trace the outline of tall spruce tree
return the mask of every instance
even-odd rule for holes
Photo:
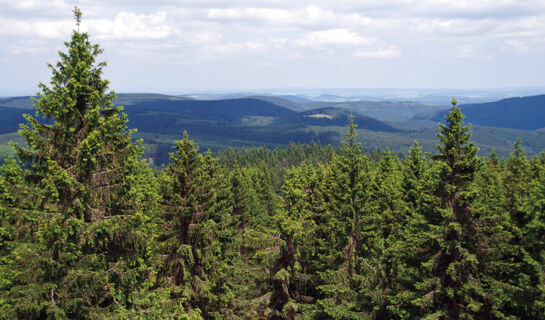
[[[32,194],[32,207],[38,214],[38,227],[32,238],[37,246],[34,259],[27,264],[26,276],[14,279],[14,285],[7,295],[13,306],[8,313],[8,317],[35,318],[84,318],[128,315],[136,306],[139,292],[148,275],[148,214],[154,206],[156,198],[153,188],[149,188],[145,164],[137,160],[142,151],[140,146],[131,142],[131,131],[126,129],[127,118],[121,114],[122,107],[113,107],[114,94],[108,91],[108,81],[101,78],[106,62],[97,62],[96,58],[102,51],[99,46],[90,43],[88,34],[80,31],[81,11],[76,7],[74,11],[77,27],[72,34],[71,40],[65,43],[68,52],[60,52],[60,62],[49,66],[53,73],[50,85],[39,84],[41,91],[35,101],[36,117],[25,115],[28,125],[21,125],[20,134],[26,139],[26,147],[15,146],[16,153],[27,169],[23,174]],[[23,204],[16,209],[24,212],[30,205]]]
[[[165,286],[170,291],[170,304],[169,309],[172,315],[181,316],[186,312],[194,314],[201,313],[205,318],[210,318],[224,302],[225,296],[222,288],[214,287],[221,276],[221,247],[217,234],[220,213],[216,212],[216,202],[218,198],[218,168],[210,158],[211,154],[198,154],[198,148],[189,138],[185,131],[183,139],[175,142],[175,152],[170,154],[171,163],[161,172],[161,185],[162,207],[159,237],[165,258],[159,273],[158,289]],[[181,305],[181,309],[176,308]]]
[[[439,207],[436,213],[438,219],[432,222],[432,227],[426,236],[436,240],[431,251],[431,259],[424,264],[430,272],[429,277],[417,286],[425,292],[421,301],[429,316],[437,318],[460,319],[468,319],[480,311],[484,294],[479,281],[479,263],[477,255],[480,241],[476,223],[478,218],[471,206],[475,194],[472,183],[479,165],[479,161],[476,155],[478,149],[470,141],[471,133],[468,127],[463,125],[463,115],[458,107],[456,99],[451,100],[453,107],[445,118],[446,124],[439,124],[440,130],[439,137],[441,144],[437,146],[440,153],[432,157],[440,166],[439,180],[437,186],[436,192],[439,202]]]
[[[365,283],[374,283],[374,279],[365,279],[366,275],[374,278],[372,257],[375,246],[374,241],[378,232],[376,218],[370,215],[368,209],[370,179],[368,174],[367,161],[360,143],[356,141],[357,134],[353,116],[350,114],[347,137],[339,147],[338,154],[334,156],[329,165],[330,172],[326,182],[329,194],[327,215],[322,217],[322,222],[330,228],[328,233],[321,233],[326,238],[321,242],[325,247],[319,248],[322,262],[325,266],[325,270],[320,270],[321,280],[318,287],[322,292],[322,298],[317,301],[325,316],[338,319],[349,318],[356,318],[361,314],[369,311],[369,303],[361,301],[368,292],[363,292],[361,286]]]

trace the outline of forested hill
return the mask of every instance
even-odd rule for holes
[[[466,117],[465,121],[472,124],[485,126],[511,128],[526,130],[535,130],[545,127],[545,95],[535,95],[537,96],[517,97],[505,99],[494,102],[474,104],[467,104],[460,107]],[[448,110],[442,110],[432,115],[430,118],[435,121],[442,121]]]
[[[147,93],[149,94],[121,94],[113,101],[115,105],[123,105],[129,120],[128,126],[138,130],[138,137],[143,138],[146,145],[146,158],[152,159],[155,164],[167,163],[173,141],[178,140],[185,129],[205,149],[210,149],[214,151],[224,150],[229,147],[247,147],[264,145],[273,148],[279,146],[288,146],[290,142],[301,143],[320,142],[324,144],[336,145],[341,141],[350,111],[338,108],[325,108],[317,110],[297,112],[285,107],[298,104],[279,97],[271,98],[244,98],[213,100],[197,100],[181,97]],[[0,99],[0,106],[3,116],[0,120],[0,134],[15,133],[19,128],[19,123],[24,123],[23,113],[34,114],[31,97],[17,97],[6,99]],[[390,125],[370,117],[353,113],[360,129],[392,133],[402,131]],[[8,145],[2,145],[0,151],[0,158],[4,158],[10,154]]]
[[[286,116],[280,117],[273,122],[272,125],[285,126],[291,125],[296,126],[346,126],[347,120],[351,114],[353,114],[355,123],[358,123],[358,128],[372,131],[393,132],[399,132],[403,131],[390,125],[371,117],[365,116],[358,113],[354,113],[345,109],[329,107],[328,108],[324,108],[309,110]]]
[[[133,116],[144,113],[148,113],[148,117],[160,114],[169,115],[175,115],[180,118],[183,118],[189,121],[193,120],[212,121],[231,123],[242,123],[245,117],[254,116],[276,117],[289,115],[295,112],[270,102],[256,99],[244,98],[240,99],[210,100],[153,100],[137,101],[125,108],[125,112]]]
[[[19,123],[24,121],[23,116],[24,110],[14,108],[4,107],[0,105],[0,134],[4,134],[13,132],[17,131],[19,127]],[[28,113],[28,109],[26,112]]]
[[[167,163],[173,141],[178,140],[185,129],[203,150],[221,151],[230,148],[265,146],[271,148],[288,146],[291,142],[300,143],[318,142],[337,146],[344,136],[344,131],[351,109],[358,127],[359,139],[367,150],[390,148],[392,152],[404,154],[415,139],[419,141],[425,152],[435,151],[437,131],[436,121],[427,120],[396,122],[384,122],[368,115],[373,114],[390,119],[405,119],[422,110],[437,110],[437,106],[420,104],[387,102],[373,103],[359,101],[345,102],[309,102],[300,98],[260,96],[217,100],[196,100],[184,97],[149,93],[122,93],[113,101],[115,105],[123,105],[129,120],[128,127],[138,129],[137,138],[144,138],[145,147],[145,157],[156,164]],[[529,154],[536,154],[545,148],[545,131],[528,131],[513,129],[474,126],[474,139],[480,150],[480,155],[486,155],[494,148],[500,157],[507,157],[517,137],[522,138],[522,144]],[[15,137],[20,123],[24,123],[23,113],[34,114],[33,105],[29,96],[0,99],[0,160],[14,153],[7,143]]]

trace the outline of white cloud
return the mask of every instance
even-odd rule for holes
[[[73,23],[68,21],[58,20],[49,21],[47,20],[42,20],[26,21],[15,19],[0,17],[0,36],[19,37],[41,38],[50,39],[56,39],[67,36],[66,30],[71,30],[73,27]]]
[[[208,17],[211,19],[237,19],[241,17],[243,13],[240,8],[212,8],[208,13]]]
[[[20,39],[15,42],[10,44],[7,48],[7,50],[10,54],[15,56],[23,54],[33,54],[38,53],[38,54],[47,50],[52,50],[51,46],[48,44],[48,40],[44,40],[38,39],[40,40],[30,39]]]
[[[213,21],[237,22],[235,23],[243,22],[260,23],[264,24],[271,23],[279,23],[283,24],[290,23],[290,21],[295,21],[296,16],[292,11],[276,8],[247,7],[249,8],[213,8],[208,11],[207,18]]]
[[[451,49],[451,51],[456,57],[461,58],[469,59],[474,58],[478,56],[477,50],[475,45],[469,44],[454,44]]]
[[[302,40],[298,41],[298,45],[314,47],[333,46],[366,46],[372,44],[375,40],[374,38],[364,37],[360,35],[356,32],[351,31],[347,29],[328,29],[330,30],[317,31],[308,33]]]
[[[161,11],[149,15],[137,14],[130,12],[119,12],[112,21],[108,20],[92,20],[83,24],[82,27],[87,28],[91,31],[95,31],[101,39],[131,39],[135,40],[146,39],[165,39],[177,31],[167,22],[167,13]]]
[[[342,0],[344,1],[327,2],[330,8],[336,8],[340,12],[356,12],[377,17],[418,17],[451,19],[460,18],[473,19],[498,18],[510,18],[516,16],[529,16],[533,15],[537,12],[543,12],[545,5],[544,1],[524,0],[390,0],[376,1],[354,0]]]
[[[525,43],[522,41],[518,39],[507,39],[509,40],[505,40],[505,44],[510,48],[515,50],[523,52],[527,52],[530,51],[530,47]]]
[[[373,50],[374,49],[361,49],[354,52],[353,55],[354,57],[363,58],[393,58],[398,57],[401,55],[401,51],[395,47],[393,46],[389,46],[391,47],[377,49]]]
[[[438,65],[462,70],[456,63],[471,63],[483,65],[487,59],[499,65],[514,65],[509,59],[525,57],[536,57],[545,52],[545,1],[541,0],[301,0],[157,0],[152,2],[143,0],[75,0],[83,12],[82,30],[90,32],[92,42],[98,42],[104,49],[111,66],[136,61],[135,66],[146,68],[147,59],[160,63],[170,64],[181,61],[186,65],[208,63],[242,65],[277,66],[269,72],[284,69],[286,74],[294,75],[299,65],[307,65],[305,71],[317,72],[316,61],[326,70],[354,70],[354,64],[371,64],[383,67],[380,61],[368,62],[372,58],[399,58],[390,61],[401,69],[430,68],[426,75],[435,75]],[[74,25],[71,11],[74,3],[67,0],[0,0],[0,52],[15,65],[25,63],[24,57],[33,54],[35,59],[42,59],[45,52],[55,51],[69,37]],[[386,70],[377,70],[381,75]],[[226,73],[217,77],[228,77]]]
[[[202,44],[218,42],[223,40],[225,38],[220,33],[207,31],[202,31],[204,32],[200,32],[193,38],[197,44]]]
[[[222,42],[205,45],[200,48],[197,55],[193,58],[197,61],[206,60],[230,60],[234,58],[238,58],[245,56],[257,54],[268,50],[268,47],[266,43],[259,41],[250,41],[246,42],[242,42],[238,43],[234,42]]]
[[[62,0],[20,0],[16,1],[0,0],[2,7],[8,10],[33,11],[44,11],[49,13],[58,10],[70,10],[73,6]]]

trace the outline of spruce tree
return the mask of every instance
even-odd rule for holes
[[[405,254],[406,234],[406,228],[410,218],[409,213],[409,208],[403,199],[402,176],[399,167],[399,159],[386,150],[378,163],[373,176],[369,207],[370,216],[376,217],[376,228],[378,232],[375,233],[373,259],[375,275],[371,277],[367,276],[367,280],[362,291],[375,317],[382,318],[394,318],[400,315],[400,300],[394,296],[404,294],[404,287],[399,285],[408,276],[404,273],[402,260]]]
[[[403,199],[406,201],[413,211],[421,212],[422,209],[426,201],[425,191],[430,189],[429,186],[429,179],[426,179],[426,169],[427,163],[422,153],[422,149],[416,140],[409,151],[409,155],[404,159],[403,168],[403,177],[402,181],[403,193]]]
[[[528,214],[524,210],[524,204],[527,199],[529,189],[528,185],[531,177],[530,166],[526,153],[522,147],[522,142],[519,137],[514,144],[514,150],[510,155],[506,165],[505,187],[506,191],[505,205],[513,220],[514,224],[517,228],[523,228],[528,222],[530,218]]]
[[[432,157],[440,166],[439,179],[435,193],[439,201],[438,218],[426,236],[436,240],[431,252],[431,259],[424,264],[430,271],[429,278],[417,286],[426,292],[421,301],[423,307],[429,307],[428,312],[437,318],[460,319],[470,318],[480,310],[484,293],[479,280],[479,243],[478,216],[471,206],[475,193],[472,183],[479,165],[479,160],[476,155],[478,149],[470,141],[471,133],[468,127],[463,125],[463,116],[460,110],[456,105],[458,101],[451,99],[453,107],[445,118],[446,124],[439,124],[440,130],[439,137],[441,144],[437,146],[440,153]]]
[[[27,264],[36,264],[35,253],[37,246],[32,239],[36,229],[39,213],[32,209],[31,201],[32,195],[24,183],[21,166],[12,158],[8,158],[0,168],[0,292],[4,293],[0,299],[0,319],[14,317],[13,310],[17,304],[7,293],[11,291],[13,287],[18,285],[18,280],[24,277],[31,276],[32,272],[26,268]]]
[[[420,314],[420,306],[415,306],[414,301],[419,295],[415,286],[429,276],[422,268],[422,263],[426,261],[435,246],[434,240],[430,236],[430,227],[435,223],[434,214],[435,198],[433,194],[433,187],[436,178],[435,171],[430,168],[430,164],[423,155],[420,145],[415,141],[409,151],[409,155],[403,161],[401,185],[403,202],[406,211],[405,220],[401,222],[399,236],[397,241],[386,249],[395,260],[393,264],[396,277],[391,280],[393,289],[387,297],[389,304],[388,308],[390,318],[406,318],[411,316],[417,318]]]
[[[219,214],[215,212],[216,208],[215,204],[218,191],[218,169],[210,159],[210,154],[198,154],[198,148],[189,138],[185,131],[183,139],[175,142],[175,152],[170,154],[171,163],[161,171],[161,182],[162,208],[160,223],[159,239],[162,247],[161,252],[165,257],[159,272],[158,289],[168,288],[170,295],[169,309],[172,315],[181,316],[186,312],[195,314],[196,311],[206,317],[210,317],[221,305],[222,291],[215,288],[216,282],[221,275],[221,247],[216,233],[218,224]],[[180,304],[184,308],[175,310]]]
[[[369,305],[360,301],[362,297],[361,285],[367,281],[363,275],[373,275],[373,266],[372,258],[375,247],[374,240],[378,231],[376,227],[376,217],[371,216],[367,209],[369,198],[369,191],[370,179],[368,175],[367,161],[360,143],[356,141],[357,133],[352,114],[350,116],[346,140],[341,143],[337,154],[333,158],[329,166],[329,176],[324,183],[328,186],[327,215],[323,217],[322,223],[329,228],[328,232],[320,234],[325,238],[321,242],[324,247],[319,248],[322,262],[325,266],[325,270],[320,270],[321,281],[318,287],[322,294],[322,299],[318,299],[318,304],[325,316],[333,318],[353,318],[362,312],[367,312]]]
[[[272,270],[273,293],[271,297],[271,306],[278,317],[284,319],[309,319],[316,314],[317,309],[314,303],[318,293],[315,286],[318,279],[316,275],[317,267],[315,262],[317,245],[316,238],[317,227],[316,222],[320,221],[320,216],[324,209],[323,196],[323,188],[320,177],[322,168],[309,165],[303,165],[291,169],[283,186],[284,206],[274,217],[280,233],[281,243],[279,256]]]
[[[533,173],[525,152],[521,145],[521,140],[517,139],[514,150],[507,161],[503,178],[503,187],[504,191],[502,211],[508,213],[510,220],[507,229],[511,236],[507,238],[508,242],[506,257],[510,261],[509,272],[504,275],[505,282],[510,286],[504,290],[509,294],[506,294],[505,313],[524,318],[545,319],[545,281],[543,263],[543,248],[542,233],[543,215],[540,206],[541,187],[542,183],[539,171]]]
[[[26,139],[26,147],[15,146],[16,153],[26,168],[23,174],[32,194],[32,206],[24,204],[16,209],[24,211],[31,206],[38,214],[38,230],[31,235],[37,247],[35,263],[29,263],[27,271],[33,270],[32,277],[19,277],[7,296],[14,305],[8,315],[26,318],[77,318],[100,317],[126,314],[136,307],[138,295],[148,275],[149,243],[147,223],[156,198],[154,191],[147,186],[148,180],[141,178],[148,170],[139,159],[142,147],[131,142],[131,131],[126,129],[127,120],[120,107],[113,107],[114,94],[108,91],[108,81],[102,79],[102,71],[107,63],[95,61],[103,49],[90,43],[88,33],[80,32],[81,12],[77,7],[74,11],[77,27],[72,34],[71,40],[65,43],[68,52],[60,52],[60,62],[49,66],[53,74],[50,85],[39,84],[41,91],[35,101],[36,117],[25,115],[28,125],[21,125],[20,134]]]

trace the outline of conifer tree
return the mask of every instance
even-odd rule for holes
[[[471,206],[475,194],[472,183],[479,165],[479,161],[476,155],[478,150],[470,140],[471,134],[468,127],[463,125],[463,116],[460,110],[456,105],[457,101],[452,99],[453,108],[445,118],[447,125],[439,124],[440,131],[439,137],[441,144],[437,146],[440,153],[432,157],[441,167],[436,193],[439,200],[440,209],[436,212],[438,220],[424,237],[435,239],[431,259],[424,264],[430,271],[429,278],[418,285],[425,293],[421,301],[424,307],[429,307],[428,312],[437,318],[460,319],[470,318],[480,310],[485,293],[480,282],[478,253],[480,240],[477,221],[479,218]]]
[[[365,282],[362,276],[372,274],[372,258],[377,230],[375,218],[368,214],[368,188],[370,184],[370,180],[367,174],[367,163],[360,143],[356,142],[356,126],[353,121],[353,116],[350,116],[346,140],[341,143],[338,152],[330,163],[330,175],[326,182],[328,186],[328,216],[324,218],[322,223],[326,223],[329,229],[329,233],[324,235],[327,239],[322,242],[325,247],[320,249],[324,265],[326,269],[320,272],[322,280],[318,287],[323,293],[323,298],[317,301],[325,316],[336,318],[348,318],[355,317],[367,307],[365,303],[359,303],[360,298],[361,284]]]
[[[504,309],[506,314],[524,318],[545,319],[545,279],[543,271],[543,242],[540,240],[542,236],[542,215],[539,204],[540,187],[541,181],[531,171],[531,166],[521,145],[521,140],[517,139],[514,150],[511,154],[505,166],[505,173],[503,179],[503,202],[502,210],[508,214],[510,219],[506,228],[511,236],[505,239],[507,243],[506,258],[510,260],[509,272],[503,276],[508,286],[505,290],[507,299]]]
[[[376,217],[376,226],[377,232],[375,232],[373,259],[368,259],[373,262],[374,276],[367,276],[367,280],[361,291],[368,301],[369,309],[373,311],[374,316],[380,318],[393,318],[398,316],[400,301],[394,297],[399,294],[404,294],[403,287],[399,285],[407,276],[403,268],[402,259],[405,253],[406,235],[406,229],[410,218],[408,208],[403,200],[402,177],[399,168],[399,159],[386,150],[378,163],[373,176],[369,207],[370,216]]]
[[[399,234],[401,226],[405,225],[406,215],[406,210],[404,202],[402,201],[403,195],[401,187],[401,173],[398,167],[398,159],[393,157],[389,150],[385,150],[382,159],[379,161],[377,171],[374,176],[374,180],[372,183],[372,193],[370,201],[370,210],[375,212],[376,215],[380,217],[381,238],[387,239],[391,234]]]
[[[420,212],[425,202],[425,194],[427,182],[430,179],[426,179],[426,160],[422,154],[422,149],[416,140],[409,151],[409,155],[404,159],[403,176],[402,184],[403,190],[403,198],[411,207],[412,211]]]
[[[198,154],[198,148],[189,138],[185,131],[183,139],[175,142],[175,152],[170,154],[171,163],[161,172],[161,180],[162,208],[159,237],[162,247],[162,251],[166,256],[159,273],[158,289],[166,287],[170,293],[170,311],[172,315],[182,316],[186,312],[192,314],[199,314],[206,318],[218,316],[219,308],[224,308],[230,303],[229,288],[221,284],[226,284],[224,265],[221,260],[225,258],[222,251],[227,245],[220,243],[219,228],[228,213],[227,208],[223,206],[220,193],[221,183],[218,168],[210,153]],[[176,311],[176,305],[184,307]]]
[[[261,318],[270,313],[269,303],[271,290],[269,273],[272,263],[276,260],[278,244],[278,239],[275,228],[271,228],[265,204],[261,202],[251,178],[255,168],[244,168],[235,161],[234,168],[228,172],[224,173],[226,177],[226,186],[228,193],[225,199],[226,217],[222,222],[222,244],[227,259],[225,261],[228,285],[236,296],[230,307],[235,317],[248,318]]]
[[[275,314],[284,319],[309,319],[316,314],[317,309],[314,303],[318,293],[315,287],[317,266],[315,262],[317,244],[316,240],[317,222],[319,221],[325,207],[323,200],[323,187],[321,183],[320,173],[321,167],[315,167],[311,165],[303,165],[291,169],[283,187],[284,203],[283,210],[279,210],[275,217],[282,241],[279,256],[273,268],[274,275],[272,279],[274,285],[271,300],[271,304]]]
[[[266,215],[266,220],[271,221],[275,213],[279,207],[280,200],[274,192],[272,184],[272,178],[269,169],[264,161],[262,161],[257,169],[254,180],[253,184],[254,184],[259,200],[263,204]]]
[[[16,308],[17,303],[6,294],[15,286],[23,273],[27,276],[31,275],[25,265],[36,263],[35,254],[37,247],[33,240],[33,235],[36,229],[36,223],[39,217],[39,213],[33,210],[30,202],[31,194],[24,183],[21,166],[12,158],[8,158],[0,168],[0,292],[4,293],[0,299],[0,319],[13,317],[12,309]]]
[[[390,268],[395,271],[395,277],[390,278],[392,290],[387,296],[388,302],[388,317],[395,318],[420,317],[420,307],[415,305],[414,300],[419,299],[415,285],[427,278],[429,274],[422,270],[422,264],[429,256],[430,252],[434,247],[433,239],[429,237],[430,233],[430,226],[438,220],[434,218],[434,207],[436,203],[433,193],[433,185],[436,179],[434,171],[422,153],[420,145],[415,141],[403,163],[403,174],[401,180],[402,197],[405,208],[405,219],[400,222],[398,240],[391,245],[387,246],[386,252],[393,258],[394,263],[390,263]]]
[[[522,147],[522,142],[519,137],[514,144],[514,150],[510,155],[506,165],[506,175],[505,179],[506,195],[505,204],[512,217],[514,224],[517,228],[522,228],[528,222],[530,218],[524,210],[524,203],[527,199],[528,189],[529,191],[528,184],[530,181],[530,165],[528,161],[526,153]]]
[[[530,223],[527,225],[526,230],[528,239],[524,243],[528,245],[528,250],[533,257],[543,266],[544,261],[545,243],[545,163],[539,162],[536,156],[533,162],[534,166],[533,173],[534,177],[530,182],[528,194],[528,200],[525,204],[524,212],[525,211],[530,213]]]
[[[72,34],[71,40],[65,43],[68,51],[59,53],[61,61],[49,66],[53,74],[50,85],[39,84],[41,90],[36,101],[36,117],[25,115],[28,125],[21,125],[20,134],[26,139],[26,147],[15,146],[16,153],[28,170],[22,172],[31,189],[33,206],[39,213],[39,228],[33,235],[33,242],[37,244],[35,264],[27,266],[33,273],[32,277],[15,279],[15,284],[8,295],[14,306],[10,312],[24,318],[66,318],[99,317],[109,314],[124,314],[136,306],[136,297],[148,274],[148,256],[147,221],[156,199],[154,190],[145,185],[149,182],[141,176],[148,169],[138,160],[142,147],[131,142],[131,131],[126,128],[127,120],[120,107],[113,107],[114,94],[108,91],[108,81],[101,78],[106,63],[95,60],[102,51],[99,46],[90,43],[88,34],[80,31],[81,11],[76,7],[74,11],[77,27]],[[22,211],[29,205],[20,205],[17,210]]]

